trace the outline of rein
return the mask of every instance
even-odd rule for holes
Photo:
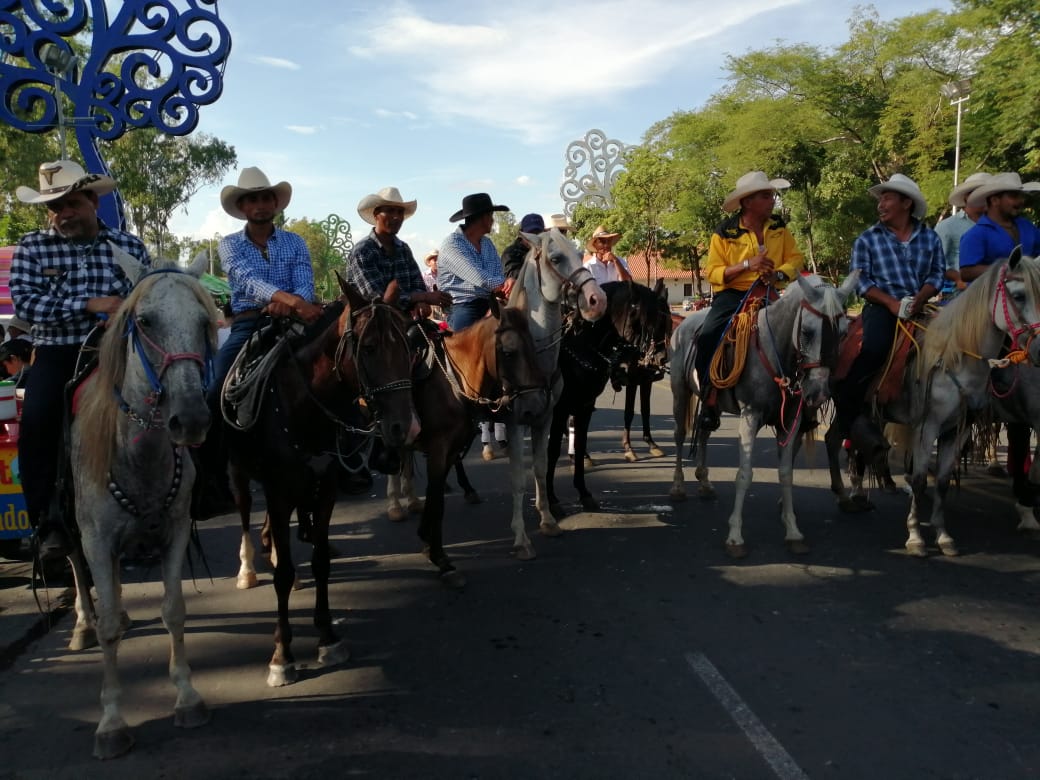
[[[1021,327],[1015,327],[1011,317],[1012,311],[1019,321],[1026,322],[1021,310],[1009,296],[1006,285],[1008,269],[1007,264],[1001,268],[997,294],[994,298],[990,316],[995,324],[997,320],[997,301],[1001,301],[1003,314],[1008,333],[1011,337],[1013,350],[1027,351],[1040,329],[1040,323],[1036,322],[1026,324]],[[1030,333],[1024,347],[1019,347],[1019,338],[1026,332]]]

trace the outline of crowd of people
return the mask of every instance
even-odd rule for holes
[[[4,370],[26,387],[19,450],[22,487],[42,558],[67,554],[71,539],[63,517],[48,510],[62,444],[62,408],[65,384],[71,379],[81,345],[103,316],[115,312],[130,290],[126,259],[148,267],[152,260],[139,238],[104,224],[98,217],[98,199],[117,187],[110,176],[88,173],[74,161],[61,160],[40,165],[38,188],[18,187],[17,198],[46,207],[48,227],[23,236],[14,253],[10,287],[18,319],[0,350]],[[1025,193],[1040,190],[1040,182],[1022,182],[1017,173],[979,174],[953,189],[948,202],[962,210],[933,229],[923,222],[928,207],[916,183],[900,173],[868,189],[877,202],[878,221],[855,239],[849,270],[859,270],[858,292],[865,300],[863,349],[835,394],[838,425],[850,429],[863,414],[867,388],[886,360],[898,319],[915,316],[937,294],[954,295],[1018,244],[1026,255],[1040,255],[1040,231],[1021,215]],[[441,315],[452,330],[465,328],[488,314],[493,298],[509,296],[534,237],[548,228],[539,213],[523,215],[515,241],[500,256],[491,239],[496,213],[510,210],[484,193],[468,194],[446,222],[458,225],[423,260],[425,272],[398,233],[419,206],[391,186],[361,198],[356,211],[373,230],[355,244],[346,264],[345,277],[366,299],[387,298],[413,319]],[[219,193],[224,212],[244,223],[242,230],[224,237],[217,248],[231,288],[229,333],[217,354],[208,399],[217,420],[222,384],[235,358],[264,314],[315,323],[324,313],[316,299],[311,258],[302,237],[277,227],[275,218],[289,206],[293,187],[285,180],[273,185],[261,169],[249,167]],[[696,365],[704,399],[699,425],[718,426],[708,367],[727,325],[753,288],[781,288],[803,271],[803,255],[775,206],[788,181],[753,170],[740,177],[722,205],[727,214],[712,237],[705,272],[714,296],[698,341]],[[228,510],[230,495],[226,482],[226,457],[216,434],[199,451],[201,471],[193,513],[200,519]],[[585,264],[599,284],[633,279],[627,261],[613,252],[622,235],[598,224],[587,241]],[[504,447],[504,433],[487,425],[482,432],[485,459]],[[565,215],[555,214],[548,227],[568,231]],[[31,346],[16,331],[18,323],[31,330]]]

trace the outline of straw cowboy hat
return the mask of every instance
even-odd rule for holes
[[[560,213],[550,215],[549,226],[551,228],[555,228],[564,233],[568,232],[571,227],[566,215],[561,213]]]
[[[7,325],[8,329],[15,328],[26,334],[31,333],[31,325],[24,320],[16,316],[12,316],[9,320]]]
[[[365,196],[359,203],[357,209],[358,213],[364,221],[372,225],[376,225],[374,212],[378,207],[391,206],[402,207],[404,211],[404,219],[408,218],[416,213],[417,200],[405,201],[396,187],[385,187],[376,193]]]
[[[55,200],[70,192],[81,191],[93,191],[99,196],[111,193],[116,187],[116,181],[107,175],[86,173],[81,165],[69,160],[59,160],[42,163],[39,168],[39,192],[26,186],[19,186],[16,190],[17,196],[23,203],[40,204]]]
[[[276,185],[272,185],[266,175],[258,167],[247,167],[241,171],[237,186],[227,185],[221,190],[220,197],[221,204],[226,213],[235,218],[245,220],[246,216],[242,213],[237,204],[244,195],[270,190],[275,194],[277,205],[277,212],[283,212],[287,207],[292,197],[292,186],[284,180]]]
[[[604,225],[600,224],[594,229],[586,244],[586,249],[590,252],[596,252],[595,241],[598,239],[606,239],[612,248],[621,237],[622,233],[612,233],[608,232]]]
[[[435,259],[439,257],[439,249],[433,249],[426,254],[424,258],[424,264],[428,264],[428,262],[431,258]]]
[[[449,222],[457,222],[471,216],[482,214],[489,212],[509,211],[509,207],[504,205],[493,205],[491,198],[487,193],[476,193],[464,197],[462,203],[462,208],[449,218]]]
[[[884,192],[891,191],[910,198],[914,204],[912,215],[919,220],[923,219],[927,211],[927,205],[924,196],[916,183],[905,175],[896,173],[892,175],[888,181],[869,187],[868,192],[878,200]]]
[[[1023,183],[1017,172],[1002,172],[992,176],[985,182],[974,190],[967,200],[969,206],[986,206],[988,196],[1005,192],[1017,192],[1022,193],[1040,191],[1040,182],[1029,182]]]
[[[792,185],[788,180],[781,178],[769,179],[763,171],[752,171],[745,174],[738,179],[734,190],[727,195],[723,205],[724,211],[729,212],[736,210],[739,206],[741,200],[751,194],[762,191],[775,191],[788,188]]]
[[[965,208],[967,205],[967,199],[971,194],[975,190],[982,184],[992,178],[992,174],[981,172],[977,172],[969,176],[961,183],[954,187],[949,196],[948,201],[950,205],[960,208]]]

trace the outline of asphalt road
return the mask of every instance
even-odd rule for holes
[[[238,532],[231,518],[206,523],[201,533],[213,579],[200,572],[186,582],[189,651],[196,686],[214,712],[210,726],[188,732],[173,728],[173,688],[166,677],[167,641],[160,621],[158,571],[126,570],[123,593],[134,624],[120,648],[125,713],[138,743],[128,756],[103,764],[90,757],[99,710],[100,652],[66,652],[72,620],[69,615],[0,674],[0,778],[326,778],[1030,778],[1040,776],[1040,610],[1040,542],[1016,537],[1011,500],[1003,481],[972,471],[955,497],[951,527],[962,549],[960,558],[911,559],[903,551],[906,496],[877,494],[875,513],[840,515],[828,490],[822,444],[811,463],[798,459],[796,507],[812,553],[794,559],[783,549],[773,447],[765,432],[759,437],[755,486],[745,508],[750,557],[734,564],[723,552],[736,456],[734,418],[726,418],[711,447],[718,501],[669,503],[673,459],[668,386],[657,385],[653,430],[667,457],[626,464],[619,448],[621,416],[608,392],[595,416],[592,449],[600,465],[587,477],[604,510],[570,516],[558,540],[533,535],[539,558],[523,564],[511,558],[507,466],[470,455],[470,472],[485,500],[481,506],[466,506],[457,490],[449,496],[446,542],[469,583],[461,593],[443,589],[419,551],[414,521],[391,525],[377,496],[342,500],[334,520],[332,605],[351,647],[352,659],[339,669],[317,667],[307,564],[299,565],[306,587],[293,595],[294,649],[305,666],[298,683],[274,690],[265,685],[275,606],[269,571],[255,590],[236,591]],[[574,502],[565,465],[559,470],[560,497]]]

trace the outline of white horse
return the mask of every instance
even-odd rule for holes
[[[785,540],[792,553],[808,552],[793,509],[793,461],[805,409],[815,410],[829,398],[830,373],[836,363],[839,343],[847,325],[845,305],[859,275],[854,273],[837,289],[816,277],[798,277],[777,301],[759,310],[741,375],[732,390],[718,391],[719,409],[740,415],[740,461],[726,547],[731,557],[742,558],[747,553],[742,533],[742,514],[745,497],[752,481],[752,453],[755,437],[764,423],[775,426],[780,460],[778,471],[782,492],[782,521],[786,529]],[[686,499],[681,451],[693,413],[692,396],[701,394],[694,366],[697,337],[709,309],[688,316],[672,335],[671,379],[675,425],[676,463],[670,497],[677,501]],[[699,493],[702,498],[714,498],[715,490],[708,478],[707,443],[710,432],[701,430],[695,443],[697,454],[696,476],[700,482]]]
[[[182,566],[190,532],[189,503],[195,472],[185,448],[202,442],[211,422],[204,395],[204,376],[215,346],[217,311],[198,280],[207,259],[201,254],[188,273],[174,266],[155,267],[141,278],[109,324],[99,350],[98,370],[83,384],[81,405],[71,427],[71,458],[80,546],[90,568],[97,594],[97,620],[94,628],[88,581],[80,554],[71,555],[77,587],[75,643],[86,645],[95,632],[103,651],[102,715],[95,734],[94,755],[105,760],[130,750],[134,742],[121,712],[121,690],[117,669],[117,651],[123,628],[119,557],[131,545],[144,543],[160,550],[164,588],[162,618],[171,640],[169,675],[177,691],[174,713],[177,727],[197,727],[209,722],[210,712],[193,686],[184,646],[185,607],[182,586]]]
[[[1034,338],[1040,330],[1040,260],[1023,256],[1018,248],[1007,261],[997,263],[946,306],[929,322],[916,359],[906,369],[901,397],[878,410],[883,420],[905,424],[911,429],[912,473],[910,481],[913,492],[907,522],[908,537],[905,545],[911,556],[926,557],[928,553],[920,531],[919,511],[926,493],[928,470],[933,446],[937,446],[936,489],[930,521],[942,554],[951,556],[959,554],[954,540],[946,529],[944,506],[953,469],[969,431],[968,416],[990,404],[989,381],[992,361],[998,359],[1006,337],[1036,366],[1040,355],[1040,342]],[[842,433],[833,427],[825,437],[831,474],[831,488],[841,503],[849,503],[839,464]]]

